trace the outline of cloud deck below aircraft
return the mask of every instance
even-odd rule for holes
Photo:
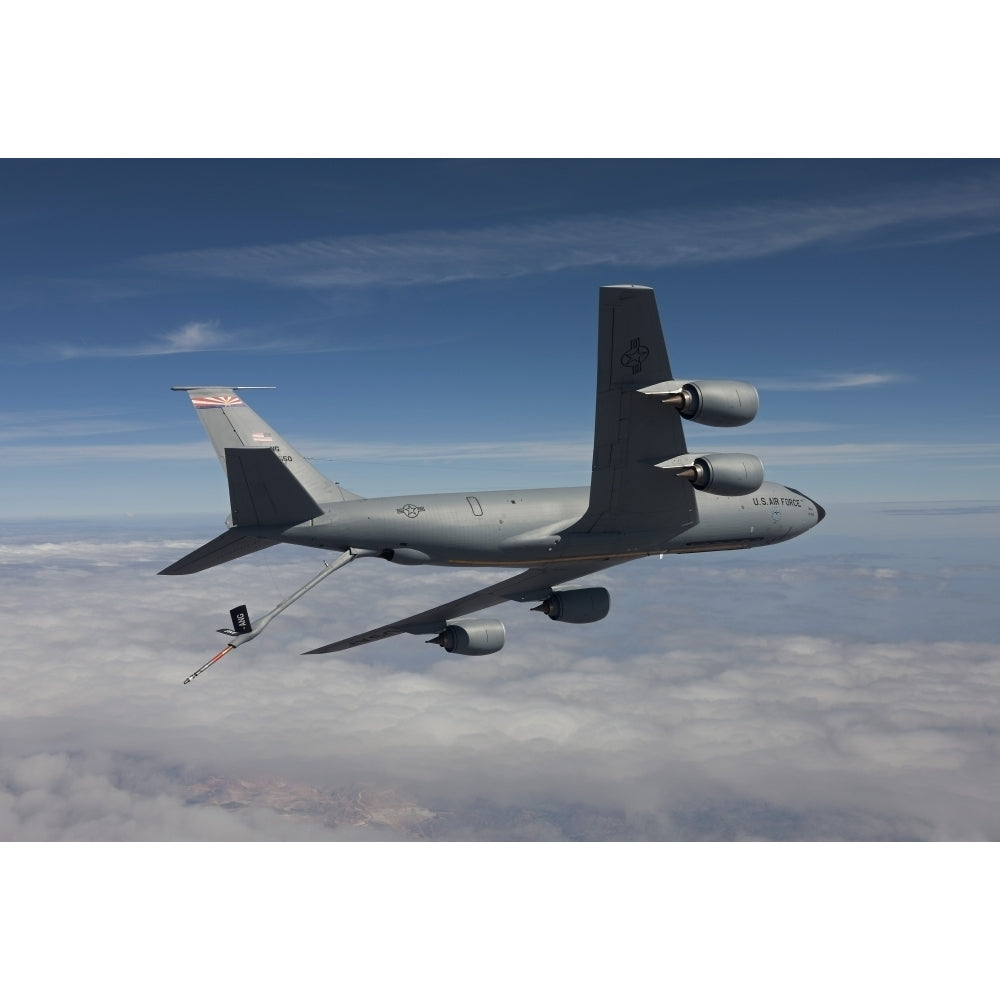
[[[488,571],[414,572],[387,565],[357,566],[349,585],[323,587],[289,611],[264,648],[219,667],[198,691],[180,681],[200,661],[233,602],[264,608],[311,573],[302,554],[255,556],[236,593],[225,568],[205,574],[195,589],[153,575],[188,539],[165,542],[137,528],[114,538],[10,537],[0,552],[9,624],[0,705],[0,836],[6,839],[995,839],[1000,833],[994,776],[1000,754],[1000,647],[969,603],[999,574],[987,565],[908,557],[759,559],[751,552],[696,564],[674,557],[615,570],[613,615],[587,633],[508,608],[505,617],[520,641],[488,663],[468,664],[400,638],[367,653],[321,659],[296,655],[342,629],[446,597],[492,575]],[[914,519],[891,518],[912,535]]]

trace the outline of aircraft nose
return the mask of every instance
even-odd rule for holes
[[[825,518],[826,514],[825,510],[820,504],[815,501],[812,501],[816,509],[817,515],[817,524],[821,522]]]

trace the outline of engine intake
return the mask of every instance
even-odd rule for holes
[[[644,394],[660,397],[662,402],[676,408],[683,417],[696,423],[718,427],[733,427],[745,425],[756,417],[759,407],[759,397],[756,388],[747,382],[732,380],[702,380],[689,382],[675,381],[664,382],[639,390]]]
[[[610,593],[604,588],[579,588],[552,592],[546,600],[531,610],[543,612],[552,620],[574,623],[589,623],[598,621],[607,616],[610,608]]]
[[[678,477],[689,480],[696,489],[715,495],[730,496],[742,496],[758,491],[764,480],[764,468],[760,459],[755,455],[736,453],[716,453],[700,456],[685,455],[657,465],[661,468],[675,469]]]
[[[505,641],[505,627],[501,621],[494,619],[462,621],[448,624],[446,628],[435,637],[425,641],[428,643],[440,645],[446,652],[467,655],[487,655],[498,651],[503,648]]]

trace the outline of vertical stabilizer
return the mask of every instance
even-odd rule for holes
[[[360,498],[327,478],[314,467],[275,430],[262,419],[237,393],[242,387],[200,386],[179,386],[172,389],[187,393],[210,439],[222,466],[228,477],[232,471],[226,455],[227,450],[259,449],[272,452],[284,465],[286,469],[315,503],[321,505]]]

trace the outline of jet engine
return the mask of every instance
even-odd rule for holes
[[[451,623],[434,638],[427,640],[427,643],[441,645],[446,652],[474,656],[491,654],[503,648],[505,641],[505,627],[501,621],[494,619],[468,620]]]
[[[745,425],[756,417],[759,406],[759,398],[756,388],[747,382],[732,380],[703,380],[690,382],[670,381],[661,383],[639,390],[644,394],[660,397],[662,402],[676,408],[683,417],[696,423],[718,427],[733,427]]]
[[[552,620],[574,623],[589,623],[598,621],[607,616],[610,606],[610,593],[604,588],[579,588],[552,592],[548,598],[532,610],[545,613]]]
[[[658,468],[675,469],[678,477],[689,480],[696,489],[712,494],[724,496],[742,496],[755,492],[764,482],[764,468],[760,459],[754,455],[737,453],[717,453],[700,456],[684,455],[664,463],[659,463]]]

